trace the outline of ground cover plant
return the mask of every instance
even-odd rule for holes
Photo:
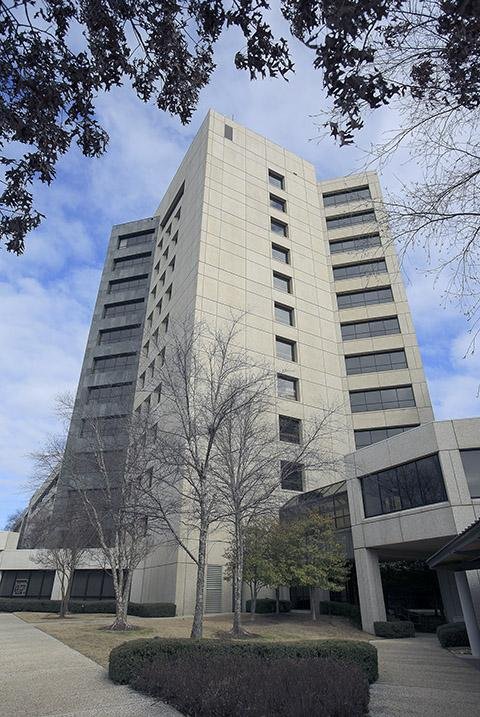
[[[376,621],[374,624],[375,635],[379,637],[394,639],[397,638],[406,638],[415,637],[415,629],[414,624],[410,621]]]
[[[464,622],[451,622],[453,623],[448,623],[437,628],[437,637],[440,643],[443,648],[454,647],[467,647],[470,645],[466,627]]]
[[[133,684],[135,688],[170,704],[191,717],[262,717],[269,715],[279,717],[360,717],[367,714],[369,697],[368,681],[365,674],[358,666],[339,663],[331,659],[305,659],[283,658],[270,660],[249,655],[229,654],[210,655],[206,660],[193,655],[183,655],[174,657],[164,654],[151,663],[145,665]]]

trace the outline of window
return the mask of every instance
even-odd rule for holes
[[[116,415],[114,416],[109,416],[97,417],[93,419],[82,419],[81,430],[81,436],[94,436],[98,433],[102,436],[116,436],[121,432],[126,430],[127,426],[127,415]]]
[[[2,570],[0,585],[0,597],[17,598],[17,599],[28,598],[40,598],[49,599],[51,596],[55,574],[55,570]]]
[[[88,388],[88,402],[92,401],[99,402],[112,402],[119,401],[126,398],[133,383],[129,382],[125,383],[101,386],[93,386]]]
[[[384,318],[357,322],[345,323],[341,325],[342,338],[344,341],[379,336],[391,335],[400,333],[400,327],[397,317]]]
[[[109,293],[113,293],[121,291],[129,291],[135,289],[145,288],[147,284],[148,275],[146,274],[137,276],[123,279],[114,280],[109,282]]]
[[[288,249],[276,244],[272,244],[272,258],[283,263],[288,264],[290,263],[290,253]]]
[[[72,585],[71,596],[73,599],[86,600],[90,599],[94,600],[113,599],[115,596],[112,577],[108,571],[91,569],[93,570],[75,570]]]
[[[164,334],[166,334],[168,330],[169,324],[169,317],[168,315],[163,319],[162,324]]]
[[[327,224],[327,229],[331,230],[366,223],[375,222],[376,220],[375,214],[373,210],[369,210],[363,212],[344,214],[340,216],[336,217],[327,218],[326,222]]]
[[[288,231],[287,224],[273,218],[271,218],[271,231],[276,234],[284,237],[288,237]]]
[[[285,189],[285,182],[284,177],[270,169],[268,173],[270,185],[283,190]]]
[[[377,372],[407,368],[407,363],[404,349],[398,350],[372,353],[349,356],[345,356],[346,370],[347,375],[361,374],[372,372]]]
[[[470,449],[468,450],[461,450],[460,454],[471,498],[480,498],[480,449]]]
[[[417,427],[419,424],[410,425],[376,428],[364,430],[358,430],[354,431],[356,448],[358,449],[386,439]]]
[[[376,234],[369,234],[347,239],[330,242],[330,250],[331,254],[353,251],[358,250],[363,250],[381,245],[380,235]]]
[[[297,444],[300,444],[301,440],[301,421],[298,419],[283,415],[279,415],[279,435],[280,441]]]
[[[280,323],[287,325],[294,326],[294,309],[279,303],[275,301],[274,308],[275,320]]]
[[[282,198],[276,196],[272,194],[269,195],[270,201],[270,207],[277,210],[282,212],[286,212],[286,200]]]
[[[181,214],[181,207],[179,207],[175,215],[175,219],[178,221],[180,220]]]
[[[175,245],[178,243],[178,232],[177,230],[172,238],[172,244]]]
[[[293,341],[279,337],[276,337],[275,340],[276,350],[276,354],[277,358],[290,361],[296,361],[296,343]]]
[[[141,328],[140,324],[130,326],[101,330],[99,333],[99,343],[104,344],[113,343],[121,341],[130,340],[140,336],[141,332]]]
[[[129,301],[110,304],[107,304],[104,309],[104,318],[110,318],[120,316],[124,316],[128,314],[135,313],[141,310],[145,300],[141,298]]]
[[[281,461],[281,487],[286,490],[303,491],[303,464],[285,461]]]
[[[164,229],[171,217],[175,211],[184,193],[185,187],[185,182],[183,182],[173,199],[164,216],[160,224],[161,228]]]
[[[273,272],[273,284],[274,288],[280,291],[287,293],[292,293],[292,281],[291,277],[281,274],[277,272]]]
[[[323,202],[325,207],[336,206],[351,202],[371,199],[371,194],[368,186],[360,187],[323,194]]]
[[[417,460],[409,462],[402,465],[362,477],[361,479],[365,516],[369,517],[445,501],[447,498],[440,464],[437,454]]]
[[[166,289],[165,296],[166,300],[170,301],[171,299],[173,287],[173,284],[170,284],[170,285],[167,290]]]
[[[352,308],[360,306],[365,306],[373,304],[387,303],[393,301],[393,296],[391,287],[382,287],[380,288],[363,290],[359,291],[337,294],[337,303],[339,309],[346,308]]]
[[[155,229],[150,229],[148,230],[124,235],[120,235],[118,239],[118,248],[126,248],[136,246],[150,242],[153,238],[153,234],[155,233]]]
[[[114,259],[113,268],[114,270],[121,269],[130,268],[135,266],[142,265],[149,263],[149,260],[152,255],[151,252],[146,253],[131,255]]]
[[[342,266],[333,267],[334,280],[340,280],[382,273],[387,273],[386,261],[383,259],[359,263]]]
[[[124,353],[108,356],[94,358],[93,367],[93,372],[99,372],[111,370],[122,369],[136,365],[136,353],[132,352],[133,353]]]
[[[167,247],[164,251],[162,255],[162,256],[165,260],[168,259],[169,249],[168,245]]]
[[[169,264],[171,271],[173,271],[175,267],[175,257],[173,257]]]
[[[416,406],[412,386],[406,386],[368,390],[362,391],[354,391],[350,392],[350,400],[352,412],[363,412],[401,408],[412,407]]]
[[[224,137],[229,140],[233,141],[233,128],[229,125],[225,124],[224,127]]]
[[[277,374],[277,390],[279,398],[283,398],[298,401],[298,379],[288,376],[281,374]]]

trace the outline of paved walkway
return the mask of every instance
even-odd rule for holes
[[[6,717],[174,717],[180,714],[166,705],[157,703],[123,686],[117,686],[109,681],[105,670],[94,662],[57,640],[11,614],[0,613],[0,716]]]
[[[412,639],[378,640],[373,641],[379,652],[379,681],[371,687],[370,717],[458,717],[480,717],[480,671],[466,659],[462,659],[441,648],[435,635],[418,635]]]

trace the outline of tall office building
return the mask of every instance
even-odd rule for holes
[[[137,410],[144,401],[154,406],[160,395],[151,382],[169,337],[172,322],[203,321],[217,326],[231,319],[232,312],[243,313],[241,339],[253,358],[269,362],[278,376],[277,405],[280,441],[300,441],[301,425],[327,406],[336,406],[343,426],[332,449],[341,455],[432,420],[432,411],[416,339],[395,252],[389,240],[377,177],[372,173],[319,182],[312,164],[211,110],[201,126],[154,216],[113,227],[84,359],[69,437],[69,451],[89,451],[82,429],[87,418],[102,417],[106,431],[114,432],[118,414]],[[192,612],[194,569],[176,549],[159,547],[147,560],[134,586],[138,599],[175,601],[179,612]],[[222,581],[223,542],[212,540],[207,573],[207,610],[228,609],[230,599]],[[335,476],[297,473],[283,488],[285,499],[335,481]],[[60,505],[64,487],[60,476],[57,496]]]

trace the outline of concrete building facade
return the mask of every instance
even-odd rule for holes
[[[359,474],[384,468],[392,457],[387,451],[405,452],[399,464],[415,454],[413,436],[429,436],[434,443],[438,434],[399,264],[389,233],[377,175],[368,173],[318,182],[314,165],[214,111],[209,112],[153,217],[113,227],[80,377],[68,446],[76,453],[88,450],[82,430],[86,418],[100,417],[115,430],[115,418],[162,399],[151,380],[168,344],[169,328],[175,323],[204,322],[217,328],[227,324],[235,313],[242,316],[241,343],[254,359],[269,363],[279,379],[276,407],[280,442],[283,430],[295,431],[328,406],[336,406],[340,424],[332,444],[333,453],[345,457],[345,476],[308,472],[300,476],[295,491],[282,489],[285,500],[347,479],[353,543],[365,629],[384,614],[379,596],[381,587],[369,525],[385,522],[387,546],[399,518],[365,517]],[[136,572],[132,598],[137,601],[175,601],[179,615],[193,612],[194,566],[173,547],[159,546]],[[214,612],[231,610],[231,590],[223,575],[225,541],[219,536],[212,536],[208,554],[206,611]],[[475,511],[464,490],[462,508],[449,506],[448,528],[438,526],[439,507],[423,512],[432,518],[431,532],[440,541],[466,526],[460,517]],[[55,508],[60,510],[67,490],[59,477]],[[442,458],[448,502],[454,497]],[[431,449],[437,454],[445,433]]]

